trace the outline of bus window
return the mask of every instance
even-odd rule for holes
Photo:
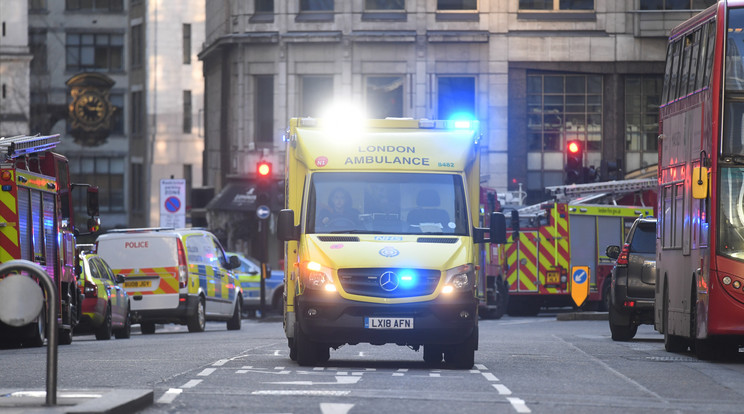
[[[727,43],[726,58],[725,65],[726,63],[726,91],[744,91],[744,62],[741,57],[744,53],[744,17],[744,10],[740,9],[731,9],[729,13],[729,22]]]

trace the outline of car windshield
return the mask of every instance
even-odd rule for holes
[[[358,172],[324,172],[312,174],[308,195],[307,233],[401,234],[437,234],[466,235],[470,233],[462,177],[455,174],[389,173]]]

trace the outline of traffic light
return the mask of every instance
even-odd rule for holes
[[[273,186],[272,163],[261,159],[256,165],[256,185],[257,195],[256,204],[259,206],[263,205],[270,207],[271,196],[273,191]]]
[[[270,180],[272,177],[272,163],[267,161],[262,160],[257,163],[256,168],[256,173],[257,179],[262,180]]]
[[[567,142],[566,150],[566,166],[565,164],[566,178],[565,183],[568,184],[582,183],[584,181],[583,158],[584,149],[583,146],[583,142],[578,140],[572,140]]]

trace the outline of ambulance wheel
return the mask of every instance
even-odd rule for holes
[[[471,335],[461,344],[455,346],[444,352],[445,361],[455,369],[471,369],[474,364],[474,354],[477,347],[478,335],[478,328],[476,327]]]
[[[325,344],[315,344],[316,348],[316,362],[322,364],[328,362],[330,358],[330,346],[329,346]]]
[[[72,329],[68,328],[61,328],[59,329],[58,338],[58,343],[61,345],[68,345],[72,343]]]
[[[114,331],[115,338],[120,339],[127,339],[131,337],[131,316],[130,311],[128,308],[125,317],[124,326],[118,330]]]
[[[241,330],[241,318],[242,308],[241,310],[242,297],[239,296],[236,302],[233,315],[227,322],[227,330]]]
[[[294,338],[288,338],[288,345],[290,349],[289,356],[291,361],[297,361],[297,349],[295,345]]]
[[[190,332],[204,332],[206,323],[205,310],[205,305],[204,300],[200,297],[197,303],[196,310],[193,315],[190,315],[187,322],[188,330]]]
[[[295,323],[295,329],[294,344],[296,349],[297,359],[297,363],[301,366],[313,366],[316,364],[318,353],[316,344],[309,339],[303,332],[298,323]]]
[[[427,365],[438,365],[442,362],[443,358],[443,352],[441,347],[434,345],[424,345],[423,354],[423,359]]]
[[[109,302],[104,319],[101,325],[97,328],[95,332],[95,336],[97,340],[107,340],[111,339],[112,333],[112,324],[111,307]]]
[[[155,323],[151,322],[142,322],[141,324],[140,322],[141,332],[143,335],[147,335],[154,334],[156,330],[156,328]]]

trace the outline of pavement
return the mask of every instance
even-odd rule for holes
[[[582,311],[584,312],[576,312],[560,313],[556,315],[556,320],[561,321],[587,320],[608,320],[608,312]]]
[[[154,401],[154,390],[136,389],[82,389],[78,390],[62,389],[57,390],[57,404],[50,406],[46,405],[46,390],[34,390],[0,389],[0,414],[14,414],[18,413],[29,414],[73,413],[80,414],[106,413],[107,414],[132,413],[152,405]]]

